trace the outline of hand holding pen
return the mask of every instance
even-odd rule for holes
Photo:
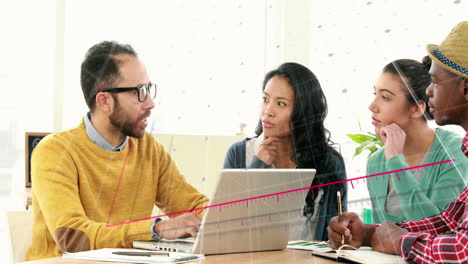
[[[344,212],[337,216],[332,218],[329,225],[327,229],[328,233],[328,244],[331,248],[336,249],[340,247],[345,244],[349,245],[355,248],[358,248],[362,246],[371,246],[371,238],[375,231],[375,225],[371,224],[363,224],[358,215],[354,213],[350,212]]]

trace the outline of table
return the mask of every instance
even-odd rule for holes
[[[338,263],[332,260],[316,256],[312,256],[311,251],[286,249],[279,251],[269,251],[245,253],[214,255],[205,256],[207,259],[195,262],[188,262],[191,263],[203,264],[226,263],[262,264],[271,263],[294,264],[298,263],[329,264]],[[90,261],[86,260],[64,259],[60,257],[54,257],[56,258],[51,258],[33,261],[23,262],[19,264],[96,264],[104,264],[121,263],[119,262],[112,262]]]

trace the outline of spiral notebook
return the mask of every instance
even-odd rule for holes
[[[326,242],[313,242],[301,240],[296,241],[289,241],[287,248],[292,249],[308,250],[312,251],[312,254],[336,260],[341,259],[349,260],[357,263],[372,264],[395,264],[406,263],[400,256],[381,253],[381,252],[374,251],[369,247],[362,247],[356,250],[334,250],[327,245]]]

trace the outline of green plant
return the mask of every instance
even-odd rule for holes
[[[362,131],[360,124],[359,123],[359,127],[362,132],[365,132],[362,134],[347,134],[348,137],[355,142],[359,144],[359,145],[355,150],[353,157],[360,155],[364,150],[368,150],[370,152],[367,157],[369,157],[369,156],[380,148],[384,146],[384,145],[379,135],[375,134],[376,133],[366,132]]]

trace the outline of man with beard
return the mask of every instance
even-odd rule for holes
[[[84,96],[90,112],[86,114],[78,127],[47,136],[36,148],[32,157],[33,207],[34,221],[32,243],[27,256],[29,260],[58,256],[65,252],[73,252],[107,248],[131,247],[134,240],[169,239],[182,238],[196,235],[200,224],[200,210],[189,211],[206,205],[207,198],[186,182],[169,155],[150,133],[144,133],[148,118],[154,106],[153,100],[156,95],[156,85],[150,81],[146,69],[131,46],[107,41],[95,45],[89,49],[81,66],[81,84]],[[169,220],[150,219],[154,204],[167,214],[183,211],[191,213],[172,215],[176,217]]]

